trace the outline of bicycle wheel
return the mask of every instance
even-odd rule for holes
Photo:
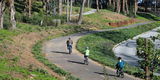
[[[69,54],[71,54],[71,47],[69,45]]]
[[[124,74],[125,73],[121,72],[121,77],[124,78]]]
[[[116,71],[117,77],[119,77],[119,71],[118,70]]]

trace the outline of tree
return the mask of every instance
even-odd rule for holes
[[[87,8],[89,8],[89,1],[91,0],[87,0]]]
[[[117,0],[117,11],[119,14],[119,6],[120,8],[119,4],[120,0]]]
[[[62,0],[58,0],[58,14],[61,15],[62,13]]]
[[[82,22],[82,15],[84,7],[85,1],[86,0],[83,0],[81,8],[79,15],[78,25],[79,24],[83,23]]]
[[[29,10],[28,15],[30,18],[31,16],[31,0],[29,0],[29,7],[28,12]]]
[[[66,11],[67,15],[67,22],[69,22],[68,15],[68,10],[69,4],[69,0],[67,0],[67,13]]]
[[[150,72],[150,70],[152,70],[152,74],[151,77],[153,77],[153,74],[154,70],[157,70],[160,63],[159,56],[160,58],[160,50],[157,48],[155,46],[153,42],[155,42],[156,39],[160,40],[160,35],[156,36],[158,37],[151,37],[151,39],[143,38],[141,38],[141,37],[136,40],[137,46],[138,44],[137,49],[137,54],[136,54],[139,58],[143,59],[138,61],[141,65],[140,67],[143,69],[144,69],[146,77],[144,78],[147,80],[149,80]],[[157,47],[159,47],[158,45]]]
[[[49,0],[47,0],[46,3],[46,15],[48,15],[50,11],[49,8]]]
[[[125,0],[126,6],[127,17],[128,15],[129,17],[128,5],[127,0]]]
[[[15,13],[14,0],[9,0],[10,6],[10,17],[11,29],[16,29],[16,22],[14,17]]]
[[[135,0],[135,4],[134,13],[134,17],[136,17],[137,7],[137,1]]]
[[[154,4],[155,12],[156,14],[157,9],[156,8],[157,2],[158,1],[154,0]]]
[[[70,2],[70,12],[69,17],[69,21],[71,21],[71,17],[72,9],[72,0]]]
[[[125,0],[122,0],[122,12],[124,15],[125,9]]]
[[[96,0],[97,8],[97,12],[99,12],[99,9],[98,0]]]
[[[43,9],[47,8],[46,7],[45,4],[45,0],[43,0]]]
[[[5,0],[1,0],[0,3],[0,29],[3,29],[3,23],[5,11]]]
[[[26,13],[27,9],[27,0],[24,0],[24,16],[26,16],[26,15],[27,11]]]

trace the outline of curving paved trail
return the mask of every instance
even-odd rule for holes
[[[89,65],[84,65],[83,62],[83,55],[79,52],[76,50],[75,46],[78,39],[83,36],[89,34],[97,32],[107,31],[114,30],[115,29],[107,29],[105,30],[89,31],[88,33],[88,31],[80,33],[74,34],[68,36],[56,38],[57,39],[53,39],[44,43],[43,47],[43,51],[46,55],[46,58],[51,62],[55,64],[59,67],[69,72],[71,72],[74,76],[82,78],[84,80],[104,80],[103,69],[103,68],[100,64],[89,59]],[[70,56],[70,54],[68,54],[68,51],[66,47],[66,40],[67,40],[69,36],[70,36],[74,42],[73,47],[73,52]],[[108,75],[109,80],[115,80],[116,70],[113,69],[106,66],[106,68]],[[117,80],[139,80],[139,79],[134,77],[127,74],[126,73],[124,78],[117,78]],[[154,21],[149,21],[151,22],[147,22],[136,24],[134,24],[129,26],[117,28],[114,28],[117,29],[127,28],[134,27],[140,25],[147,24],[152,22]]]

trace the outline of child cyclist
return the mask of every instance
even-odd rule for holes
[[[88,47],[86,47],[86,50],[84,52],[84,62],[87,58],[88,61],[89,52],[90,52]]]
[[[123,62],[121,57],[118,57],[118,63],[116,64],[117,72],[117,74],[119,70],[120,71],[123,73],[123,68],[124,62]],[[118,76],[119,76],[119,75],[118,74]]]

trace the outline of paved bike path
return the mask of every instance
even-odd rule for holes
[[[82,78],[84,80],[104,80],[103,69],[103,67],[99,64],[98,63],[93,61],[89,59],[89,65],[84,65],[83,63],[83,59],[84,59],[82,54],[76,50],[75,46],[78,39],[83,36],[89,34],[97,32],[107,31],[114,30],[114,29],[106,29],[106,30],[88,31],[80,33],[74,34],[68,36],[56,38],[57,39],[53,39],[44,43],[43,47],[43,51],[46,55],[46,58],[50,61],[55,64],[59,67],[67,71],[72,73],[72,75]],[[70,38],[74,41],[73,48],[73,53],[71,55],[69,54],[66,46],[66,42],[68,38],[68,37],[72,37]],[[116,72],[116,70],[108,67],[106,65],[106,68],[108,75],[109,80],[115,80]],[[124,78],[117,78],[117,80],[139,80],[139,79],[134,77],[127,74],[126,73]],[[130,25],[125,27],[115,28],[115,29],[119,29],[133,27],[140,25],[147,24],[152,22],[154,21],[149,21],[151,22],[147,22],[136,24]]]

